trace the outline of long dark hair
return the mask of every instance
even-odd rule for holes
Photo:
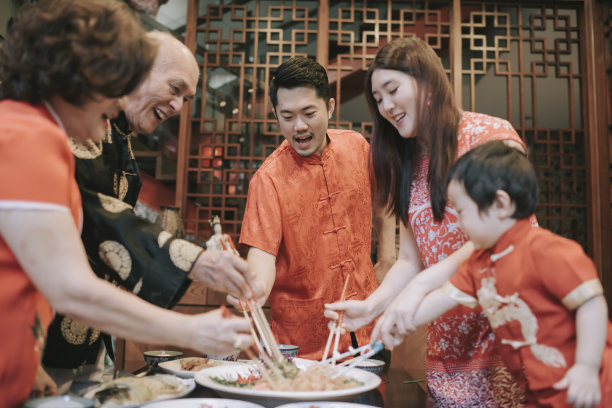
[[[131,93],[148,72],[158,49],[147,38],[138,20],[124,3],[113,0],[44,0],[13,24],[0,46],[0,99],[11,99],[36,103],[57,95],[73,105],[80,105],[92,99],[96,93],[111,98]]]
[[[385,205],[407,226],[412,184],[415,173],[418,169],[418,161],[424,154],[429,156],[428,182],[434,219],[438,222],[442,220],[446,203],[446,176],[456,157],[457,145],[457,131],[461,117],[461,113],[456,105],[452,89],[440,60],[431,47],[423,40],[416,38],[402,38],[390,42],[380,49],[367,72],[365,82],[366,98],[374,120],[373,135],[371,143],[371,157],[376,189],[375,200],[381,205]],[[382,117],[372,94],[372,74],[377,69],[389,69],[403,72],[411,76],[417,81],[419,94],[417,98],[420,103],[417,108],[416,137],[403,139],[392,124]]]

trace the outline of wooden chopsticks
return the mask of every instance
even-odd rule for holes
[[[329,350],[331,343],[333,337],[334,339],[334,347],[332,351],[332,364],[335,364],[335,360],[334,356],[336,356],[338,352],[338,347],[343,316],[343,311],[341,311],[337,320],[334,320],[330,328],[330,331],[323,356],[322,361],[326,360]],[[350,278],[350,275],[348,275],[345,280],[343,289],[341,294],[340,301],[344,301],[345,299],[346,292]]]
[[[249,320],[254,323],[260,338],[264,345],[265,350],[269,353],[272,360],[279,362],[283,362],[285,358],[280,351],[264,313],[262,308],[253,294],[253,298],[245,300],[251,318]],[[255,329],[251,326],[252,333],[256,341],[259,342],[258,337],[254,334]],[[243,306],[243,314],[248,318],[246,311]],[[259,352],[264,352],[260,348]],[[251,294],[253,292],[251,287]]]

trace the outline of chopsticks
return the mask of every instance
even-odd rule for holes
[[[250,321],[254,323],[257,330],[267,352],[270,353],[270,357],[275,361],[282,362],[285,358],[280,351],[271,330],[262,308],[253,294],[253,298],[249,299],[245,301],[251,317]],[[246,311],[243,306],[243,312],[248,319]],[[255,331],[251,325],[252,335]],[[254,335],[255,340],[258,340],[256,335]],[[260,353],[264,351],[260,349]],[[251,291],[253,293],[252,288]]]
[[[353,355],[359,352],[363,352],[360,356],[349,360],[340,364],[341,365],[345,365],[345,367],[334,374],[330,379],[335,379],[349,370],[354,367],[362,361],[374,355],[384,349],[384,344],[379,340],[375,342],[375,343],[360,347],[356,349],[351,349],[349,353]]]
[[[332,351],[332,365],[335,365],[336,357],[338,353],[338,348],[340,333],[343,317],[343,311],[341,311],[337,320],[334,320],[330,328],[330,331],[323,356],[322,361],[326,360],[329,350],[331,343],[333,337],[334,339],[334,347]],[[345,280],[343,289],[341,294],[340,301],[344,301],[349,280],[350,280],[350,275],[348,275]]]

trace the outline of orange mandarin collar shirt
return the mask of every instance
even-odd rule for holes
[[[320,156],[300,157],[285,140],[266,160],[250,182],[246,209],[239,243],[260,249],[276,256],[276,280],[269,299],[271,306],[271,327],[279,343],[300,345],[299,356],[312,359],[321,358],[329,332],[327,325],[329,320],[324,317],[324,303],[339,301],[346,276],[350,276],[346,298],[364,299],[376,289],[376,281],[370,256],[371,250],[372,216],[370,183],[368,169],[369,145],[360,133],[346,130],[328,130],[329,144]],[[360,346],[369,343],[371,326],[356,333]],[[339,351],[346,351],[351,342],[347,333],[341,341]]]

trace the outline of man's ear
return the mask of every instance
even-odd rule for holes
[[[334,98],[330,98],[329,102],[328,103],[328,119],[331,119],[332,116],[335,108],[335,102]]]
[[[504,219],[512,217],[516,210],[516,205],[509,195],[505,190],[496,190],[495,199],[493,204],[493,208],[496,212],[497,218]]]
[[[276,109],[277,108],[273,107],[273,112],[274,116],[278,122],[278,118],[277,114]]]

